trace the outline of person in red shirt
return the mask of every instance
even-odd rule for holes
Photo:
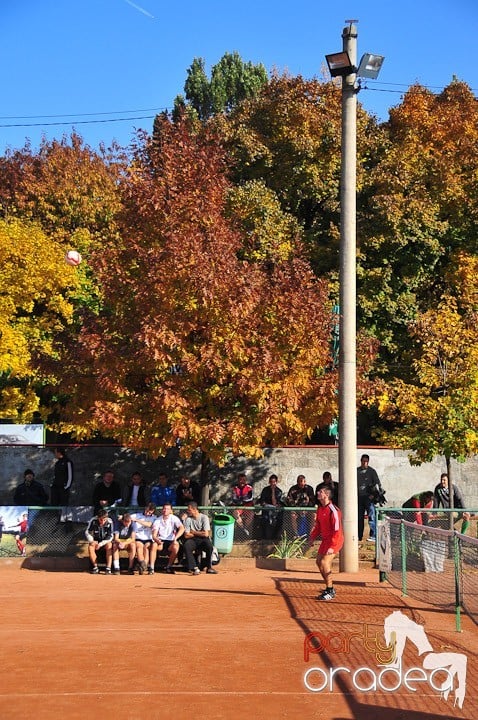
[[[341,511],[332,503],[331,498],[333,490],[329,487],[322,487],[317,494],[317,498],[320,504],[316,514],[315,523],[310,534],[310,543],[320,536],[321,542],[318,551],[316,563],[326,586],[324,590],[316,599],[322,600],[332,600],[336,594],[331,578],[332,570],[332,563],[335,556],[342,548],[344,540]]]
[[[247,476],[242,472],[238,477],[237,482],[232,489],[232,504],[238,506],[232,513],[236,521],[237,526],[241,529],[246,536],[250,536],[254,515],[253,511],[241,509],[245,506],[254,506],[253,497],[253,487],[247,481]]]
[[[404,513],[403,516],[405,520],[422,525],[428,525],[429,519],[429,514],[425,512],[421,512],[422,510],[430,509],[433,507],[434,499],[434,493],[431,491],[426,491],[414,495],[404,502],[403,507],[406,508],[414,508],[417,512]]]

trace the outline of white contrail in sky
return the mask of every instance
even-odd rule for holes
[[[127,3],[134,8],[148,17],[152,19],[155,19],[153,15],[143,8],[136,4],[130,0],[125,0],[126,4]]]

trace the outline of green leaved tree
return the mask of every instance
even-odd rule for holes
[[[207,77],[204,58],[195,58],[187,72],[187,77],[184,88],[185,96],[178,96],[175,101],[175,117],[187,108],[192,108],[201,121],[205,121],[215,114],[228,112],[238,105],[244,100],[254,96],[268,81],[267,71],[263,65],[243,61],[237,52],[224,54],[217,64],[211,68],[211,78]]]

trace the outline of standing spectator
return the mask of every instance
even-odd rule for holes
[[[179,506],[187,506],[191,501],[195,502],[199,507],[201,500],[201,489],[199,484],[195,481],[185,476],[181,476],[180,482],[176,488],[176,504]]]
[[[404,519],[411,522],[414,522],[421,525],[428,525],[429,521],[429,514],[421,511],[425,509],[430,509],[433,507],[434,493],[431,491],[423,491],[425,492],[418,493],[412,496],[402,504],[402,508],[413,508],[416,512],[404,513],[403,515]]]
[[[232,505],[241,506],[236,509],[232,513],[239,528],[248,536],[250,536],[253,519],[253,512],[241,508],[244,506],[248,507],[253,506],[253,487],[247,481],[247,477],[244,473],[240,473],[238,478],[232,489]]]
[[[93,574],[98,574],[99,570],[97,563],[97,558],[98,550],[104,548],[106,555],[106,563],[105,574],[111,575],[113,531],[113,522],[105,509],[99,509],[95,516],[91,519],[85,532],[85,536],[88,542],[88,551],[90,563],[90,572]]]
[[[433,507],[438,508],[442,507],[446,509],[451,507],[450,502],[449,478],[447,473],[442,473],[440,477],[440,483],[434,488],[434,494]],[[457,485],[453,484],[453,509],[465,509],[465,502],[464,497],[460,489]],[[469,521],[471,517],[471,513],[465,511],[457,516],[463,518],[461,533],[464,534],[469,525]]]
[[[24,481],[18,485],[14,492],[13,501],[15,505],[32,506],[45,506],[48,502],[48,495],[42,484],[36,481],[34,473],[30,468],[24,471]]]
[[[442,473],[440,477],[440,482],[436,486],[434,490],[434,502],[433,504],[435,508],[450,508],[449,478],[447,473]],[[464,509],[465,505],[463,494],[456,484],[453,484],[453,508],[458,509]]]
[[[309,537],[312,543],[319,535],[321,539],[316,562],[326,586],[324,590],[317,599],[327,601],[335,598],[336,592],[331,580],[332,566],[333,559],[343,546],[344,539],[341,512],[331,501],[332,489],[324,486],[318,493],[319,507],[316,514],[315,524]]]
[[[119,551],[126,550],[128,554],[128,574],[134,575],[134,562],[136,554],[136,537],[133,523],[131,515],[128,512],[118,519],[118,526],[114,533],[113,548],[113,574],[120,574],[120,566]]]
[[[147,493],[140,473],[136,471],[131,475],[131,481],[128,485],[125,491],[123,500],[125,507],[132,508],[141,507],[145,507],[147,503]]]
[[[160,473],[158,477],[158,484],[153,486],[151,489],[151,501],[158,507],[168,503],[172,505],[176,505],[176,490],[168,485],[168,479],[166,473]]]
[[[357,470],[358,513],[358,540],[362,542],[364,529],[364,516],[367,512],[369,527],[369,541],[375,542],[376,516],[374,501],[378,492],[384,493],[377,473],[375,469],[369,466],[369,455],[364,453],[361,457],[361,463]]]
[[[177,516],[172,513],[172,504],[167,502],[163,504],[161,514],[154,522],[152,529],[152,543],[150,567],[148,572],[153,573],[157,552],[165,549],[168,553],[168,563],[165,571],[170,574],[175,574],[174,565],[179,549],[178,539],[184,534],[184,528],[183,524]]]
[[[311,508],[315,506],[315,497],[313,487],[307,484],[305,476],[301,473],[297,478],[296,484],[289,489],[286,500],[286,505],[294,507],[305,508],[309,507]],[[309,535],[309,513],[305,510],[298,512],[294,511],[290,513],[292,531],[295,536],[300,535]]]
[[[278,486],[278,477],[275,473],[269,476],[269,482],[268,486],[264,487],[259,498],[259,502],[263,507],[261,518],[262,538],[266,539],[273,539],[280,533],[282,525],[283,511],[282,498],[283,500],[283,492]]]
[[[184,536],[186,539],[184,543],[184,552],[186,556],[187,564],[189,573],[193,575],[199,575],[201,571],[199,568],[198,554],[205,552],[206,572],[210,574],[217,574],[217,572],[212,566],[212,559],[213,545],[210,538],[211,534],[210,522],[207,515],[199,511],[197,503],[192,501],[187,505],[188,516],[184,522]]]
[[[330,487],[332,490],[332,495],[331,499],[333,504],[338,507],[339,487],[338,482],[333,481],[331,473],[329,471],[325,471],[323,474],[322,482],[317,485],[315,491],[317,503],[318,503],[318,491],[324,487]]]
[[[73,480],[73,463],[67,456],[66,451],[62,448],[56,448],[54,452],[57,459],[54,468],[54,479],[50,489],[50,504],[53,506],[61,506],[62,508],[57,522],[65,521],[65,532],[70,532],[72,528],[71,514],[68,509],[69,503],[70,490]]]
[[[104,472],[102,480],[96,484],[93,492],[92,501],[94,508],[96,514],[100,508],[101,509],[113,505],[116,501],[121,501],[122,495],[120,485],[114,478],[114,473],[111,469]]]

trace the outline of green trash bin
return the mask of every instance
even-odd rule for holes
[[[219,554],[226,554],[231,552],[233,547],[234,531],[234,525],[235,521],[233,517],[224,513],[214,515],[212,520],[213,532],[213,544],[216,548]]]

